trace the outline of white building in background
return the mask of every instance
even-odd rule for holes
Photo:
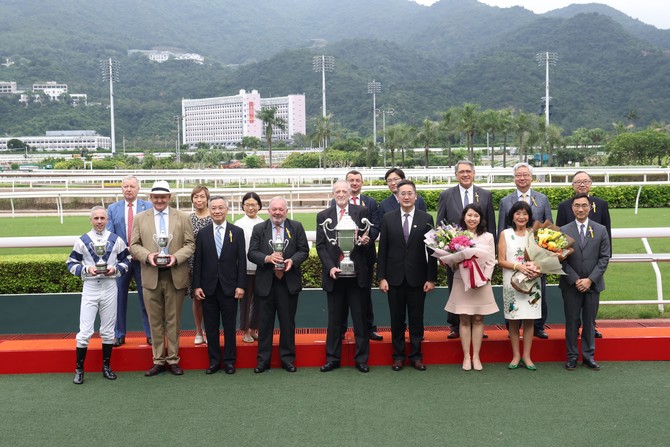
[[[0,94],[14,94],[18,93],[17,87],[17,83],[13,81],[8,82],[6,81],[0,81]]]
[[[35,93],[42,92],[50,97],[51,100],[58,100],[59,96],[63,94],[68,92],[68,84],[58,83],[54,81],[48,81],[50,82],[38,83],[34,83],[32,88],[32,92]]]
[[[257,90],[248,91],[240,90],[238,95],[233,96],[196,99],[182,99],[182,108],[183,126],[182,131],[183,143],[193,148],[199,143],[222,147],[233,146],[241,142],[244,137],[255,137],[260,139],[264,137],[263,123],[257,117],[257,113],[261,108],[270,107],[277,107],[277,116],[284,118],[287,124],[285,132],[278,129],[273,130],[273,139],[290,141],[295,133],[306,133],[305,99],[303,95],[293,95],[277,98],[262,98]]]
[[[189,53],[177,51],[163,50],[146,50],[132,49],[128,51],[128,55],[139,54],[149,58],[151,61],[161,63],[171,59],[192,61],[198,64],[204,64],[204,58],[202,55],[195,53]]]
[[[98,149],[111,149],[111,138],[102,136],[91,130],[78,130],[76,131],[47,131],[45,136],[34,136],[12,137],[0,138],[0,151],[7,150],[7,142],[12,139],[17,139],[26,144],[32,149],[44,151],[54,151],[77,150],[86,149],[90,151]]]

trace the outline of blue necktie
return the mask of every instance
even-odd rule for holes
[[[465,190],[464,201],[464,207],[468,205],[470,203],[469,199],[468,190]]]
[[[215,235],[215,241],[217,254],[217,258],[221,256],[222,247],[223,239],[222,241],[221,230],[221,226],[217,226],[216,228]]]
[[[403,225],[403,233],[405,241],[406,242],[408,241],[409,235],[409,221],[408,221],[410,214],[406,213],[405,212],[404,217],[405,219]]]
[[[586,241],[585,230],[585,226],[584,224],[580,224],[580,246],[583,247],[584,247]]]

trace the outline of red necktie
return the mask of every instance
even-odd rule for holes
[[[356,205],[357,203],[357,197],[353,197],[352,200],[353,204]]]
[[[345,213],[345,209],[343,207],[340,211],[339,218],[338,217],[338,222],[341,221]]]
[[[127,225],[127,242],[129,246],[131,244],[130,243],[132,235],[132,231],[133,217],[134,217],[133,212],[133,205],[131,201],[130,203],[128,203]]]

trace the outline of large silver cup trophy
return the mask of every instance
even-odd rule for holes
[[[89,244],[89,248],[97,255],[98,259],[95,265],[97,275],[98,274],[103,274],[107,271],[108,267],[107,262],[103,259],[110,245],[110,241],[97,240],[99,241],[91,242]]]
[[[279,236],[273,240],[269,240],[269,244],[273,251],[277,253],[283,253],[289,245],[289,239],[282,240]],[[274,265],[274,270],[279,271],[285,271],[285,263],[281,262]]]
[[[350,258],[350,254],[357,242],[359,231],[364,234],[368,232],[371,226],[370,222],[366,217],[361,220],[365,228],[360,229],[349,215],[344,215],[334,229],[328,226],[333,223],[331,218],[327,218],[321,225],[327,239],[334,245],[338,245],[344,256],[339,265],[340,271],[337,275],[339,277],[354,277],[358,275],[355,269],[354,263]],[[327,232],[336,232],[336,238],[330,238]]]
[[[164,230],[158,235],[154,234],[153,239],[156,243],[159,249],[159,254],[156,256],[155,261],[156,265],[160,267],[169,264],[170,258],[167,248],[169,244],[173,238],[173,234],[166,234]]]

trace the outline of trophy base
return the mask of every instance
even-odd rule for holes
[[[96,274],[103,274],[106,272],[108,268],[107,264],[96,264]]]
[[[170,257],[158,256],[155,259],[155,261],[156,265],[160,267],[164,267],[169,264],[170,260]]]
[[[335,275],[339,278],[354,278],[358,276],[357,272],[347,272],[341,271],[343,272],[339,272]]]

